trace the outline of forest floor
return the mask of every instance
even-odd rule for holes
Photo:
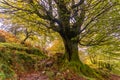
[[[88,73],[87,76],[84,75],[80,73],[79,74],[75,71],[71,70],[73,68],[74,70],[74,66],[70,67],[71,66],[69,63],[69,65],[61,63],[61,56],[55,56],[51,58],[47,57],[40,52],[39,49],[34,48],[26,47],[22,45],[7,43],[1,43],[0,46],[0,80],[16,80],[17,77],[17,80],[101,80],[95,77],[92,77],[93,75],[91,71],[92,70],[87,67],[86,66],[87,70],[85,68],[85,73]],[[105,80],[120,80],[120,76],[115,75],[115,74],[108,75],[104,73],[105,74],[104,78],[105,77],[108,76]],[[103,72],[98,76],[102,77]],[[74,62],[75,68],[76,70],[76,66]],[[90,72],[87,71],[91,70],[90,71]],[[13,78],[14,77],[16,78]]]
[[[97,78],[98,79],[88,79],[84,77],[80,76],[75,73],[70,71],[71,70],[67,71],[65,70],[64,72],[60,72],[57,66],[54,66],[54,63],[53,66],[49,66],[45,68],[39,69],[41,70],[26,72],[27,73],[18,74],[18,80],[101,80]],[[111,74],[106,78],[103,80],[120,80],[120,76],[114,74]],[[46,60],[41,61],[40,65],[43,61],[45,61],[46,64],[43,65],[46,65],[48,63],[52,63],[53,60],[51,59],[47,59],[49,60]],[[106,77],[105,75],[104,77]]]
[[[31,72],[33,73],[28,73],[20,75],[19,76],[18,80],[52,80],[53,79],[49,79],[48,75],[47,77],[43,72]],[[82,78],[78,77],[73,77],[75,78],[68,79],[64,79],[65,80],[85,80],[87,79],[80,77]],[[56,78],[56,79],[53,80],[56,80],[64,80],[62,79]]]
[[[49,78],[41,72],[42,73],[38,72],[33,72],[31,73],[26,73],[19,75],[18,80],[49,80]]]
[[[20,75],[19,74],[19,79],[17,80],[51,80],[48,78],[49,77],[43,74],[45,73],[41,72],[31,72],[33,73],[28,73]],[[115,75],[111,75],[109,79],[106,80],[120,80],[120,76]],[[68,79],[71,80],[85,80],[87,79],[77,77],[73,79]],[[60,79],[54,79],[57,80],[62,80]],[[97,80],[99,80],[98,78]]]
[[[110,77],[110,80],[120,80],[120,76],[112,74]]]

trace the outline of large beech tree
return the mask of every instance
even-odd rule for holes
[[[11,14],[11,16],[15,16],[19,18],[25,20],[23,21],[28,21],[34,24],[39,24],[40,26],[38,27],[41,27],[41,25],[48,29],[50,29],[58,33],[62,37],[65,48],[65,58],[69,61],[79,61],[81,64],[81,62],[78,55],[78,44],[83,45],[96,45],[101,43],[102,42],[106,41],[105,37],[108,35],[103,36],[103,35],[100,35],[101,37],[95,42],[92,37],[94,36],[95,37],[97,35],[94,35],[88,38],[83,38],[89,35],[86,34],[91,34],[91,30],[92,28],[92,33],[95,32],[97,31],[95,30],[103,29],[103,31],[106,31],[105,34],[111,34],[107,32],[107,29],[111,30],[110,29],[108,25],[106,27],[99,27],[94,24],[98,24],[100,21],[98,20],[105,18],[104,20],[106,20],[110,17],[103,17],[101,16],[105,16],[109,11],[113,9],[113,7],[117,5],[117,1],[107,0],[0,0],[1,13]],[[35,27],[34,25],[33,27]],[[102,32],[100,33],[102,34]]]

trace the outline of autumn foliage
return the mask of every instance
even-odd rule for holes
[[[3,30],[0,30],[0,42],[13,42],[17,43],[15,42],[19,43],[19,41],[15,36],[10,33],[7,32]]]

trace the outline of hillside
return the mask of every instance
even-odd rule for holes
[[[8,80],[12,78],[12,80],[15,78],[18,78],[18,76],[26,72],[36,71],[39,69],[37,69],[39,66],[39,64],[37,64],[39,61],[47,57],[41,53],[41,51],[35,48],[31,48],[23,46],[23,45],[12,43],[13,44],[9,43],[0,43],[0,80],[2,79],[4,80],[8,79]]]
[[[19,41],[15,36],[10,33],[7,32],[3,30],[0,30],[0,42],[15,42],[16,43],[17,42],[18,44]]]
[[[119,80],[120,77],[115,75],[106,75],[105,73],[104,77],[108,76],[107,77],[106,79],[102,78],[103,73],[99,74],[99,76],[95,76],[100,78],[98,79],[96,79],[94,75],[91,74],[93,73],[88,73],[87,76],[84,75],[80,73],[79,76],[77,72],[73,71],[74,69],[75,68],[70,66],[72,65],[61,64],[63,63],[59,61],[62,59],[55,57],[51,58],[44,55],[39,49],[31,47],[32,48],[26,47],[23,45],[18,44],[14,43],[0,43],[0,80],[94,80]]]
[[[7,32],[0,30],[0,41],[1,39],[0,46],[0,80],[119,80],[120,78],[120,76],[118,76],[114,74],[110,74],[110,72],[106,70],[93,69],[88,66],[89,65],[84,65],[80,67],[78,67],[79,65],[75,62],[67,62],[63,61],[63,54],[54,54],[53,56],[49,57],[42,52],[39,48],[38,46],[38,48],[23,44],[20,44],[17,38],[11,34]]]
[[[38,49],[34,48],[29,48],[19,44],[11,43],[13,44],[9,43],[0,43],[0,64],[1,62],[0,67],[0,80],[12,80],[10,79],[14,80],[18,79],[17,80],[21,79],[19,80],[37,80],[34,78],[39,77],[39,79],[45,80],[48,79],[48,80],[51,79],[57,80],[57,78],[63,79],[64,77],[67,78],[71,78],[76,79],[76,78],[81,79],[82,78],[76,76],[75,78],[75,74],[74,75],[67,70],[67,72],[64,72],[64,73],[60,71],[59,73],[59,67],[57,66],[55,58],[48,58],[39,51]],[[69,77],[67,74],[67,73],[70,73]],[[62,78],[61,76],[62,74]],[[83,80],[83,77],[82,79]]]

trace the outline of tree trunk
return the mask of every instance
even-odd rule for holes
[[[78,42],[74,40],[71,40],[67,38],[63,38],[63,40],[65,48],[65,58],[69,61],[73,61],[82,63],[79,58],[78,51]]]

